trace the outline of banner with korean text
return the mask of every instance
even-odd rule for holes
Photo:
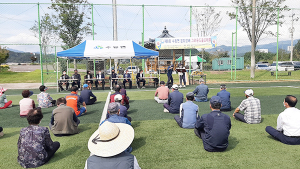
[[[206,49],[213,48],[217,46],[217,36],[213,36],[211,37],[191,37],[173,38],[156,38],[155,40],[156,50],[169,49],[202,49],[202,48]]]

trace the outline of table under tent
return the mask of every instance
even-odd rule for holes
[[[105,59],[109,59],[110,61],[110,71],[111,69],[111,59],[146,59],[155,56],[157,57],[160,54],[156,51],[150,50],[143,47],[133,41],[106,41],[90,40],[86,40],[80,44],[70,49],[63,51],[57,53],[57,57],[59,57],[71,59]],[[160,80],[160,73],[159,75],[159,82]],[[110,86],[112,90],[112,85],[110,85]],[[95,68],[94,71],[95,73]]]

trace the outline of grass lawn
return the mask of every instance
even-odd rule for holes
[[[250,87],[254,87],[254,95],[261,100],[262,110],[262,123],[250,125],[239,122],[231,118],[232,122],[232,126],[231,133],[229,137],[229,147],[225,152],[219,153],[214,153],[206,152],[203,148],[202,142],[199,138],[195,136],[193,129],[183,129],[178,126],[174,119],[174,114],[163,113],[163,108],[161,104],[157,104],[153,99],[154,89],[139,90],[133,89],[127,91],[130,98],[130,105],[129,116],[133,118],[132,125],[135,130],[135,138],[132,144],[133,150],[132,154],[136,156],[139,164],[141,168],[155,168],[159,169],[164,168],[184,168],[188,169],[201,168],[298,168],[300,157],[300,147],[287,145],[280,143],[269,136],[265,131],[265,127],[269,125],[276,127],[276,121],[278,114],[284,110],[282,103],[285,95],[292,94],[300,98],[298,90],[299,85],[294,82],[288,83],[284,82],[280,83],[264,83],[242,84],[228,84],[228,90],[231,94],[232,107],[236,108],[244,97],[243,91]],[[45,165],[39,168],[73,168],[71,169],[83,168],[85,161],[89,155],[87,144],[89,138],[93,132],[97,129],[107,94],[107,92],[99,91],[94,92],[98,99],[97,104],[88,106],[88,114],[81,117],[80,134],[66,137],[56,137],[51,134],[52,140],[61,142],[61,147],[50,161]],[[9,100],[13,100],[13,107],[4,110],[0,110],[0,124],[4,129],[5,134],[0,140],[0,168],[21,168],[17,161],[17,143],[20,129],[27,126],[27,120],[19,117],[19,110],[18,103],[21,98],[18,91],[8,90],[6,93]],[[40,125],[44,126],[48,126],[53,108],[42,109],[44,117]],[[196,102],[200,109],[199,115],[210,112],[209,103],[200,103]],[[210,84],[209,98],[214,95],[219,91],[218,84]],[[54,90],[48,90],[52,97],[56,99],[65,96],[66,93],[57,94]],[[185,89],[179,90],[184,94],[193,90],[195,86],[192,86]],[[231,116],[233,111],[225,113]],[[286,87],[275,87],[277,86],[288,86]],[[35,94],[32,98],[36,100]],[[300,108],[300,104],[295,107]],[[296,87],[287,87],[292,85]]]

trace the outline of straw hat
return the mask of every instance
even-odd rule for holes
[[[114,156],[121,153],[129,147],[132,142],[134,138],[134,129],[130,125],[123,123],[112,123],[108,121],[105,121],[92,135],[89,140],[88,144],[88,148],[91,153],[101,157],[109,157]]]

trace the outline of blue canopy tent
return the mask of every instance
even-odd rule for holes
[[[158,56],[159,52],[147,49],[139,45],[133,41],[105,41],[91,40],[87,40],[82,43],[70,49],[56,53],[58,57],[65,57],[71,59],[81,59],[85,58],[92,59],[130,59],[134,58],[139,59],[146,59],[152,56]]]

